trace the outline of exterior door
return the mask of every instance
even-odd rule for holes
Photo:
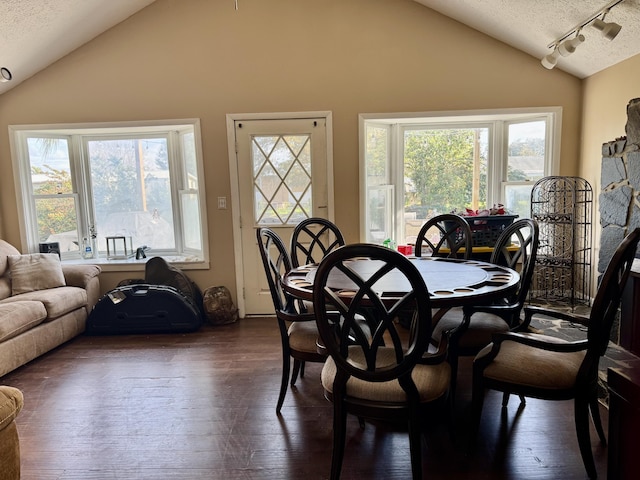
[[[288,246],[293,228],[299,221],[312,216],[332,219],[329,195],[329,177],[330,171],[327,152],[327,117],[317,118],[258,120],[234,120],[234,126],[238,184],[237,188],[240,217],[238,229],[240,242],[235,249],[238,278],[238,301],[241,315],[270,315],[274,313],[273,304],[259,252],[256,237],[257,228],[263,226],[271,227]]]

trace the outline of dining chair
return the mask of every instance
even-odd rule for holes
[[[430,218],[421,228],[418,234],[415,242],[414,255],[419,257],[423,255],[423,247],[430,256],[470,259],[473,245],[472,240],[472,233],[469,224],[462,216],[454,214],[442,214]]]
[[[526,306],[524,310],[525,315],[522,327],[528,327],[534,314],[538,314],[587,326],[586,340],[568,341],[540,334],[511,332],[494,334],[492,343],[485,347],[474,359],[473,368],[472,406],[473,418],[473,440],[477,436],[486,388],[503,392],[503,408],[506,408],[510,393],[519,395],[523,406],[527,397],[549,400],[574,400],[574,413],[577,437],[583,462],[589,478],[597,477],[591,446],[589,427],[589,410],[601,443],[607,444],[600,417],[598,403],[598,374],[600,357],[604,355],[609,343],[611,327],[616,317],[621,298],[640,240],[640,227],[627,235],[616,250],[603,275],[588,317],[541,307]]]
[[[332,250],[345,244],[344,238],[338,227],[332,222],[326,219],[317,217],[310,217],[298,223],[292,232],[290,253],[293,267],[295,268],[302,265],[319,263],[322,258]]]
[[[451,309],[442,316],[434,328],[432,343],[437,345],[443,332],[450,331],[449,360],[452,370],[452,392],[455,393],[459,356],[474,356],[491,342],[493,333],[504,332],[521,327],[520,317],[527,298],[533,275],[539,240],[539,229],[536,221],[531,219],[520,219],[505,228],[496,242],[489,262],[519,271],[520,277],[517,288],[511,295],[489,305],[474,305]]]
[[[321,261],[315,276],[313,294],[314,309],[319,332],[329,355],[322,369],[321,378],[325,397],[333,403],[333,446],[330,479],[340,478],[346,441],[346,428],[347,414],[355,415],[360,419],[372,418],[406,422],[409,432],[411,465],[414,479],[422,479],[421,444],[421,405],[440,400],[446,400],[450,378],[450,370],[446,358],[446,335],[436,352],[426,353],[431,333],[431,313],[429,292],[421,275],[413,264],[400,253],[378,245],[366,244],[355,244],[345,246],[330,253]],[[375,285],[377,280],[393,270],[409,293],[379,292]],[[396,320],[399,314],[406,310],[415,311],[410,329],[396,329]],[[356,258],[373,260],[363,277],[350,268],[350,262]],[[337,289],[328,287],[328,279],[344,278],[344,288]],[[361,316],[369,319],[370,335],[362,327]]]
[[[269,228],[263,227],[257,229],[257,240],[275,311],[281,339],[283,364],[280,390],[275,412],[280,413],[289,384],[294,386],[298,376],[304,377],[304,363],[308,361],[313,362],[325,362],[325,356],[317,352],[318,330],[315,321],[315,315],[301,310],[299,303],[282,289],[281,282],[282,276],[292,268],[290,257],[285,245],[279,235]],[[294,358],[294,368],[290,378],[290,359]]]

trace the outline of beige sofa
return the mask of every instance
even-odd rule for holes
[[[0,386],[0,480],[18,480],[20,477],[20,450],[18,434],[16,426],[15,419],[23,406],[23,396],[20,390],[6,386]]]
[[[0,377],[32,360],[78,335],[84,331],[87,317],[100,295],[99,275],[101,267],[94,265],[62,265],[57,254],[29,254],[21,255],[17,249],[7,242],[0,240]]]

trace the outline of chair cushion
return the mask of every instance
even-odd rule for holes
[[[472,315],[469,327],[460,338],[458,344],[461,349],[475,348],[480,349],[492,342],[492,334],[499,332],[507,332],[509,328],[506,322],[499,316],[483,312],[479,312]],[[432,336],[435,339],[440,339],[443,331],[450,330],[460,325],[462,321],[462,309],[455,308],[446,313],[440,320],[435,327]]]
[[[298,322],[292,322],[288,330],[289,340],[289,344],[292,349],[299,352],[317,353],[317,348],[316,344],[319,334],[315,321],[300,321]]]
[[[484,369],[484,377],[498,381],[551,390],[557,390],[570,389],[574,387],[578,371],[587,351],[575,352],[554,352],[521,344],[514,341],[503,341],[499,352],[495,359]],[[526,334],[547,342],[556,343],[566,343],[563,339],[537,334]],[[492,343],[486,347],[476,356],[476,360],[488,354],[492,347]]]
[[[444,362],[437,365],[416,365],[412,373],[412,377],[420,394],[420,401],[426,403],[442,397],[447,391],[450,383],[450,367],[448,363]],[[385,382],[368,382],[351,376],[347,383],[347,396],[372,401],[387,402],[406,402],[406,394],[397,380]],[[335,362],[330,356],[324,364],[321,375],[321,382],[326,391],[333,392],[333,384],[337,371]],[[378,367],[394,363],[394,350],[390,348],[382,348],[378,355]],[[364,366],[364,358],[360,350],[352,348],[349,358],[353,364]]]

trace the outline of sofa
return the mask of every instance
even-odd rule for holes
[[[17,249],[4,240],[0,240],[0,377],[82,333],[89,313],[100,297],[99,275],[101,270],[99,266],[82,264],[70,265],[62,264],[58,255],[54,253],[21,254]]]
[[[20,477],[20,450],[18,434],[15,419],[23,407],[23,396],[20,390],[12,387],[4,386],[0,386],[0,480],[18,480]]]

